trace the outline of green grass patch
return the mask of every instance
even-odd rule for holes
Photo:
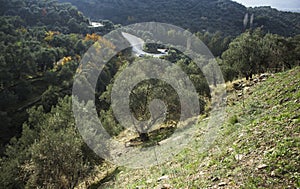
[[[200,121],[192,141],[184,150],[167,163],[147,169],[142,169],[134,170],[126,168],[119,173],[116,178],[101,186],[105,188],[156,188],[167,184],[173,188],[216,188],[220,187],[229,188],[300,188],[300,120],[299,115],[300,105],[300,66],[292,70],[274,75],[264,82],[258,84],[251,88],[251,93],[245,94],[244,103],[233,94],[229,94],[229,98],[234,99],[234,103],[226,108],[227,116],[225,121],[219,128],[217,138],[214,142],[213,146],[206,151],[201,151],[203,144],[203,138],[205,131],[205,121]],[[159,181],[162,176],[168,176],[167,179]]]

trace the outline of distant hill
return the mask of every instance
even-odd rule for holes
[[[285,12],[279,11],[270,7],[248,8],[242,5],[229,0],[188,0],[184,1],[178,0],[122,0],[59,0],[62,2],[70,2],[86,15],[94,19],[109,19],[115,23],[119,23],[125,25],[133,23],[142,22],[153,21],[169,23],[188,29],[194,32],[198,31],[203,32],[209,31],[208,32],[213,33],[217,31],[222,31],[226,36],[231,35],[236,36],[245,30],[243,22],[246,13],[254,14],[254,20],[253,27],[264,26],[264,30],[286,36],[292,36],[300,33],[300,13]]]
[[[284,36],[291,36],[300,34],[300,13],[295,13],[289,12],[279,11],[270,7],[257,7],[255,8],[249,8],[249,12],[254,14],[255,18],[254,23],[256,27],[261,26],[263,26],[265,31],[278,34]]]
[[[22,25],[27,27],[38,26],[46,26],[48,30],[52,30],[59,31],[65,33],[82,33],[86,32],[89,23],[87,18],[73,6],[69,3],[61,4],[54,0],[48,0],[44,1],[36,0],[13,0],[15,1],[7,0],[0,0],[0,16],[19,16],[22,20]]]

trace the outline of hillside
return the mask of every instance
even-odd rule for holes
[[[149,169],[132,170],[124,168],[120,168],[116,171],[120,173],[111,176],[111,181],[104,180],[105,184],[97,184],[102,188],[219,188],[300,188],[300,182],[300,117],[299,113],[300,91],[299,85],[300,71],[300,66],[289,71],[272,75],[267,79],[261,77],[261,83],[256,84],[243,81],[248,87],[244,88],[245,93],[244,102],[242,97],[232,90],[229,83],[229,90],[227,112],[227,117],[225,122],[220,128],[218,136],[212,148],[205,152],[199,153],[202,144],[203,128],[205,124],[205,120],[199,120],[199,130],[195,131],[195,136],[190,145],[170,162],[164,165],[153,167]]]
[[[94,4],[83,13],[70,3],[60,3],[56,0],[0,0],[0,182],[0,189],[31,188],[155,188],[213,188],[217,187],[234,188],[251,188],[259,187],[268,188],[299,187],[299,121],[300,35],[287,37],[265,32],[269,28],[285,35],[297,33],[294,26],[299,26],[299,14],[284,13],[265,7],[247,10],[241,5],[228,1],[191,0],[187,2],[134,0],[102,1],[98,4]],[[95,15],[100,13],[125,24],[143,21],[164,21],[196,31],[195,36],[204,42],[214,54],[228,85],[228,101],[226,122],[220,128],[218,137],[211,149],[200,154],[203,135],[206,131],[205,126],[212,104],[216,103],[212,97],[219,92],[212,92],[203,72],[210,72],[210,68],[215,68],[214,61],[206,61],[205,57],[196,57],[203,67],[202,71],[188,55],[190,50],[181,53],[180,48],[151,39],[154,33],[164,33],[164,37],[171,39],[189,35],[187,30],[179,31],[157,27],[153,32],[143,29],[127,29],[122,32],[123,37],[107,41],[106,34],[117,34],[116,29],[121,27],[102,17],[89,18],[85,13]],[[190,145],[167,164],[147,169],[133,170],[109,164],[104,157],[100,157],[88,147],[96,139],[106,139],[102,133],[89,126],[101,121],[105,131],[114,139],[121,140],[126,152],[129,146],[137,150],[160,145],[167,140],[172,140],[170,136],[176,131],[186,128],[177,123],[185,113],[180,110],[186,110],[191,113],[199,112],[199,120],[196,124],[195,135]],[[134,69],[135,73],[127,73],[131,78],[122,80],[120,91],[127,93],[127,81],[144,78],[145,70],[152,73],[157,69],[170,75],[177,72],[177,68],[185,73],[195,88],[197,94],[181,87],[177,91],[164,79],[150,79],[141,81],[130,92],[129,106],[131,115],[138,120],[156,124],[153,128],[150,124],[137,125],[133,123],[128,127],[118,121],[113,102],[114,90],[120,76],[135,63],[139,63],[143,69]],[[119,52],[104,66],[98,64],[104,60],[98,57],[115,50],[126,37],[124,31],[145,41],[145,45],[126,49]],[[90,113],[90,107],[95,107],[97,115],[87,119],[80,119],[87,130],[82,134],[78,128],[75,109]],[[255,29],[244,30],[243,19],[248,10],[248,19],[256,11],[254,26],[265,26]],[[171,62],[175,69],[166,67],[162,69],[155,64],[149,64],[152,54],[160,53],[159,62]],[[194,104],[199,104],[199,111],[194,111],[192,104],[181,102],[181,88],[188,99],[195,99]],[[78,91],[91,95],[92,99],[87,98],[77,99],[75,84],[80,86]],[[163,112],[164,107],[154,110],[152,104],[163,100],[168,110]],[[107,145],[100,142],[95,142],[96,148],[106,151]],[[183,38],[182,44],[193,47],[193,42],[189,38]],[[220,77],[207,77],[218,87]],[[175,75],[172,79],[181,86],[187,85]],[[198,114],[192,114],[192,119],[184,119],[185,123],[198,119]],[[122,107],[123,97],[117,97],[115,102]],[[121,155],[118,150],[112,149],[112,154]],[[93,88],[90,84],[90,80],[97,81]],[[78,1],[84,4],[83,9],[90,1]],[[244,88],[244,93],[240,90],[236,91],[232,88]],[[91,134],[88,140],[84,140],[85,134]],[[248,78],[241,83],[238,78]],[[162,116],[167,117],[161,124]],[[137,49],[144,54],[136,53]],[[96,73],[102,69],[101,75]],[[82,80],[78,82],[78,74]],[[167,150],[162,151],[169,154]]]
[[[18,0],[15,1],[3,0],[0,3],[0,102],[0,154],[2,155],[4,147],[12,137],[20,135],[23,123],[27,120],[28,116],[26,109],[34,106],[44,104],[45,111],[50,111],[52,105],[57,104],[57,99],[71,93],[72,82],[72,78],[80,61],[80,57],[94,41],[91,37],[97,37],[97,35],[86,35],[94,32],[102,35],[114,29],[114,25],[110,22],[105,22],[103,27],[97,28],[92,28],[88,26],[88,19],[71,4],[61,4],[56,1]]]
[[[241,4],[228,0],[189,0],[185,1],[175,0],[162,1],[158,0],[149,1],[145,0],[85,0],[59,0],[62,2],[69,2],[78,7],[78,9],[93,19],[107,19],[111,20],[115,23],[119,23],[123,25],[140,22],[145,22],[152,21],[170,23],[189,30],[193,32],[208,32],[213,33],[220,30],[226,36],[230,35],[235,36],[243,32],[245,28],[243,22],[246,13],[249,13],[249,20],[252,13],[254,14],[254,21],[253,26],[256,27],[264,26],[264,31],[286,36],[292,36],[300,33],[300,21],[299,23],[300,13],[283,12],[269,7],[250,8],[249,10]],[[247,28],[250,27],[248,22]]]
[[[35,0],[15,0],[17,1],[2,0],[0,3],[0,16],[18,16],[22,18],[21,24],[25,26],[46,26],[48,30],[53,30],[65,33],[83,33],[87,32],[88,20],[82,13],[78,11],[76,7],[72,6],[69,4],[60,4],[56,1],[43,1],[43,2]]]

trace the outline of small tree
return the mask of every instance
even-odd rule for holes
[[[263,46],[265,54],[267,55],[265,63],[266,63],[268,68],[270,68],[274,69],[277,71],[283,69],[284,71],[285,67],[291,68],[289,54],[290,53],[288,47],[289,46],[288,42],[284,37],[274,34],[266,34],[263,40],[264,40],[264,46]]]
[[[258,67],[262,64],[262,59],[263,53],[261,44],[262,38],[262,33],[260,29],[256,29],[255,31],[248,31],[242,34],[230,43],[229,48],[229,49],[225,51],[222,55],[222,59],[224,60],[226,64],[233,68],[241,74],[245,76],[247,80],[252,77],[252,75],[258,72]]]

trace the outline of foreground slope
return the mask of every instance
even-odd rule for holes
[[[102,188],[216,188],[220,187],[229,188],[283,188],[287,187],[296,188],[300,188],[300,117],[299,113],[300,105],[300,66],[292,70],[270,76],[267,80],[244,89],[245,92],[243,96],[232,90],[228,96],[227,116],[225,123],[220,127],[219,134],[215,143],[211,149],[204,153],[199,153],[202,142],[204,120],[199,121],[199,130],[195,131],[195,137],[192,143],[184,151],[179,154],[169,163],[149,169],[132,170],[124,168],[119,168],[119,174],[115,175],[114,179],[100,186]]]

